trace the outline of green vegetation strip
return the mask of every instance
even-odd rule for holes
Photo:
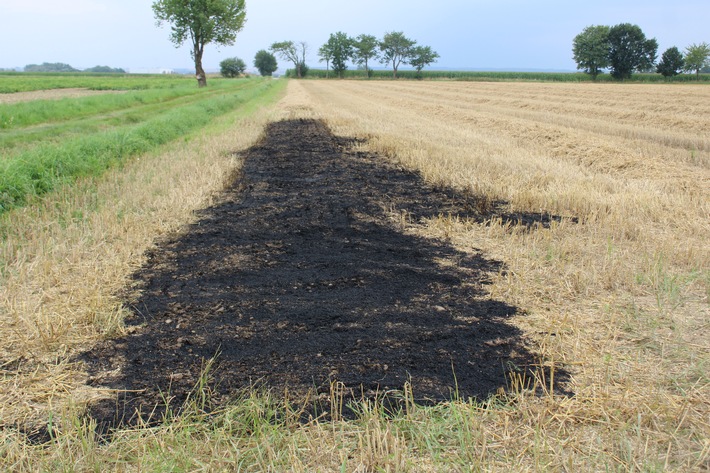
[[[433,79],[471,81],[538,81],[561,82],[592,82],[591,76],[584,73],[526,72],[446,71],[423,71],[419,74],[413,70],[401,70],[397,72],[398,79]],[[624,82],[686,82],[690,83],[697,82],[706,83],[710,82],[710,74],[702,74],[698,77],[694,74],[683,74],[675,76],[669,79],[664,77],[660,74],[646,73],[636,73]],[[337,80],[337,75],[333,72],[320,69],[309,69],[306,78],[319,79],[329,78]],[[371,72],[370,79],[393,79],[392,70],[376,70]],[[361,70],[346,70],[343,78],[354,79],[366,79],[366,73]],[[597,82],[619,82],[608,74],[602,74],[597,77]],[[286,77],[295,77],[295,71],[289,69],[286,73]]]
[[[180,87],[187,83],[194,85],[196,83],[194,77],[174,74],[154,75],[66,73],[28,73],[2,72],[0,76],[0,94],[66,88],[85,88],[93,90],[131,90]]]
[[[65,120],[54,122],[50,119],[37,125],[9,130],[0,130],[0,158],[7,159],[16,153],[26,151],[30,148],[49,142],[56,143],[65,140],[72,135],[84,135],[111,128],[139,123],[175,107],[204,100],[208,97],[220,94],[231,93],[237,93],[240,89],[252,87],[248,81],[217,82],[218,86],[198,90],[193,84],[187,89],[182,89],[182,93],[175,96],[163,96],[166,100],[141,100],[125,103],[130,106],[117,108],[107,105],[108,113],[98,113],[89,115],[83,110],[81,104],[70,108],[79,111],[78,116],[63,115],[70,117]],[[69,104],[83,99],[67,99]],[[61,111],[51,117],[59,119]],[[109,104],[114,103],[109,100]]]
[[[124,161],[129,157],[148,151],[206,125],[214,118],[257,99],[276,86],[270,81],[245,81],[249,86],[234,93],[227,92],[195,103],[173,108],[160,115],[131,126],[97,133],[84,137],[70,139],[58,145],[43,145],[0,162],[0,213],[27,203],[31,198],[45,194],[60,185],[79,177],[100,175],[107,169]]]
[[[197,94],[206,89],[196,89],[193,84],[185,84],[178,88],[145,90],[116,94],[103,94],[75,99],[67,98],[56,100],[39,100],[10,104],[0,105],[0,130],[19,128],[40,123],[53,122],[75,118],[127,108],[137,105],[163,102],[188,95]]]

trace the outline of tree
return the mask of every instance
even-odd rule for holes
[[[639,26],[626,23],[611,27],[608,34],[609,42],[609,62],[612,76],[617,79],[628,79],[634,71],[643,71],[652,70],[653,66],[655,62],[658,45],[655,39],[648,40]]]
[[[333,53],[331,49],[331,44],[329,42],[322,45],[318,50],[319,62],[326,62],[326,78],[330,77],[329,76],[330,62],[333,57]]]
[[[364,67],[368,77],[370,77],[371,72],[368,63],[370,59],[377,59],[379,43],[376,37],[372,35],[361,34],[353,41],[353,59],[355,63]]]
[[[99,73],[125,73],[125,70],[121,68],[112,68],[108,66],[100,66],[98,65],[91,68],[85,69],[84,72]]]
[[[274,53],[279,55],[283,59],[293,63],[298,78],[302,78],[306,69],[305,67],[305,60],[308,48],[307,43],[302,41],[296,44],[292,41],[274,42],[269,49]]]
[[[401,64],[408,64],[412,48],[416,45],[416,41],[410,39],[404,36],[403,32],[392,32],[384,35],[384,39],[380,42],[379,47],[382,53],[380,60],[383,64],[392,64],[393,72],[393,77],[397,79],[397,73],[398,69]]]
[[[62,63],[49,63],[45,62],[40,65],[34,64],[25,65],[24,70],[26,72],[80,72],[68,64]]]
[[[343,77],[345,70],[347,70],[347,63],[351,58],[353,54],[353,40],[341,31],[334,34],[331,34],[327,43],[327,48],[330,52],[332,56],[331,59],[334,72],[341,78]]]
[[[656,71],[666,77],[674,76],[680,73],[684,66],[684,59],[682,54],[677,47],[670,47],[662,55],[660,60],[657,66]]]
[[[270,76],[277,70],[278,66],[275,56],[271,53],[265,50],[261,50],[256,53],[254,60],[254,65],[257,69],[261,76]]]
[[[597,26],[593,25],[587,27],[573,39],[573,58],[577,64],[577,68],[592,76],[594,81],[603,70],[609,66],[609,51],[610,47],[609,40],[609,27],[600,25]]]
[[[685,61],[685,69],[689,72],[695,71],[697,77],[699,80],[699,74],[701,70],[710,67],[710,45],[705,42],[698,44],[692,44],[686,48]]]
[[[231,58],[227,58],[220,62],[220,72],[223,77],[232,78],[237,77],[244,73],[246,69],[246,64],[242,59],[235,57]]]
[[[192,44],[191,56],[194,62],[198,86],[203,87],[207,86],[206,76],[202,63],[205,45],[212,43],[224,46],[233,45],[236,39],[237,33],[242,30],[246,19],[245,0],[157,0],[151,5],[158,25],[167,23],[171,25],[170,41],[177,47],[181,46],[188,38]]]
[[[438,53],[432,50],[431,46],[416,46],[411,49],[410,55],[409,64],[415,68],[417,72],[417,76],[421,78],[421,70],[425,67],[436,61],[439,57]]]

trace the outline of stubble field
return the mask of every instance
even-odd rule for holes
[[[424,232],[453,241],[458,249],[482,252],[507,264],[490,285],[490,294],[525,310],[518,322],[525,331],[536,335],[544,362],[569,368],[573,398],[557,400],[528,432],[546,430],[562,452],[567,444],[577,451],[635,458],[628,468],[678,461],[700,468],[708,462],[708,273],[710,222],[710,92],[707,88],[622,85],[509,83],[503,84],[319,82],[294,83],[291,97],[300,97],[302,106],[327,119],[336,133],[370,138],[367,147],[422,173],[430,184],[451,186],[470,196],[481,212],[478,221],[464,221],[444,215],[426,220]],[[547,229],[517,225],[507,215],[520,212],[541,212],[564,217]]]
[[[404,384],[406,411],[400,416],[373,415],[363,403],[359,420],[328,419],[295,426],[267,416],[267,422],[281,427],[278,434],[264,427],[239,430],[225,420],[241,407],[208,428],[188,427],[214,441],[190,443],[186,469],[206,463],[220,469],[239,465],[257,470],[289,468],[295,471],[458,471],[705,470],[710,462],[710,395],[708,334],[710,283],[710,89],[704,86],[676,85],[327,81],[289,81],[287,94],[276,107],[263,110],[238,127],[225,125],[211,155],[197,145],[181,146],[185,164],[197,153],[205,160],[195,169],[210,169],[210,177],[175,187],[174,151],[137,161],[81,193],[73,189],[56,204],[49,195],[45,210],[16,211],[3,224],[25,229],[25,242],[4,241],[3,310],[8,343],[3,350],[3,424],[47,418],[48,411],[77,412],[86,400],[110,397],[103,386],[86,386],[86,369],[75,356],[101,340],[133,335],[121,322],[128,312],[119,295],[145,263],[145,252],[163,235],[182,235],[180,228],[199,219],[190,212],[206,207],[241,163],[224,155],[253,145],[266,123],[282,120],[321,120],[336,136],[347,137],[348,152],[417,174],[422,187],[451,199],[437,204],[440,212],[415,212],[394,188],[378,183],[376,201],[385,222],[408,242],[442,242],[456,258],[441,257],[437,264],[448,269],[471,259],[500,262],[488,269],[478,298],[517,309],[505,322],[520,332],[526,351],[537,360],[538,371],[509,369],[507,385],[487,403],[454,400],[429,407],[409,406],[407,394],[419,388]],[[87,448],[80,435],[61,437],[56,456],[71,455],[84,466],[122,458],[142,467],[165,458],[172,442],[186,446],[169,428]],[[34,453],[5,428],[5,457],[21,466],[28,458],[52,460],[52,453]],[[127,447],[129,440],[150,445],[139,451]],[[116,184],[132,174],[133,188]],[[80,209],[84,218],[67,218]],[[220,448],[234,455],[216,456]]]

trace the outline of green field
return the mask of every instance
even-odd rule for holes
[[[401,79],[428,79],[472,81],[537,81],[560,82],[592,82],[591,76],[580,72],[576,73],[538,72],[470,71],[454,71],[424,70],[419,74],[413,70],[399,70],[397,76]],[[639,73],[633,75],[629,82],[695,82],[699,81],[705,83],[710,82],[710,74],[701,74],[699,78],[692,74],[684,74],[676,76],[669,80],[659,74],[647,73]],[[310,69],[306,77],[313,79],[338,78],[333,72],[322,69]],[[372,70],[370,79],[392,79],[392,70]],[[347,70],[343,78],[354,79],[362,79],[366,78],[364,70]],[[597,77],[597,82],[617,82],[608,74],[603,74]],[[290,68],[286,73],[286,77],[295,77],[295,72]]]
[[[0,72],[0,94],[64,88],[85,88],[93,90],[127,90],[178,87],[187,83],[195,83],[193,76],[175,75],[148,75],[81,73],[36,73]]]
[[[0,104],[0,212],[22,205],[32,198],[46,193],[60,184],[82,176],[96,175],[134,155],[145,152],[203,127],[213,119],[260,97],[274,87],[272,81],[256,79],[231,80],[212,79],[208,88],[197,89],[194,79],[180,76],[43,75],[4,74],[0,78],[0,90],[44,90],[58,88],[87,88],[95,90],[124,90],[128,92],[52,100],[44,99],[15,103]]]

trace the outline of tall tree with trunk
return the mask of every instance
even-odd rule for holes
[[[610,27],[601,25],[593,25],[587,27],[573,39],[573,57],[579,69],[592,76],[592,80],[596,80],[598,75],[609,66],[609,33]]]
[[[271,45],[270,50],[272,52],[279,55],[284,60],[292,62],[296,70],[297,77],[299,78],[303,77],[303,72],[305,68],[305,62],[308,46],[306,42],[302,41],[297,44],[292,41],[285,41],[281,42],[276,42]]]
[[[373,59],[377,59],[379,43],[376,37],[372,35],[360,34],[354,41],[353,45],[354,49],[353,54],[353,59],[356,64],[364,67],[368,78],[370,77],[371,73],[368,62]]]
[[[611,27],[609,31],[609,62],[612,76],[617,79],[629,79],[634,71],[642,72],[652,70],[655,62],[658,45],[656,39],[647,39],[645,35],[639,26],[626,23]]]
[[[686,48],[685,61],[685,69],[689,72],[695,72],[698,79],[700,71],[706,67],[710,66],[710,45],[705,42],[698,44],[692,44]]]
[[[393,32],[385,34],[379,45],[381,52],[380,61],[384,64],[391,64],[393,69],[393,78],[397,79],[397,73],[398,69],[401,64],[408,64],[411,55],[412,49],[416,44],[416,41],[410,39],[404,36],[403,32]]]
[[[440,57],[438,53],[432,50],[431,46],[416,46],[411,49],[409,62],[411,66],[415,68],[417,72],[417,77],[421,79],[421,72],[423,68],[435,62]]]
[[[318,51],[319,62],[326,62],[326,78],[329,78],[330,63],[333,58],[332,46],[329,41],[320,47]]]
[[[661,59],[657,65],[656,72],[661,74],[666,78],[678,75],[684,66],[684,59],[682,54],[677,47],[668,48],[662,55]]]
[[[152,5],[153,12],[159,26],[166,22],[171,25],[170,40],[177,48],[189,39],[192,44],[191,55],[194,61],[197,81],[200,88],[207,85],[206,75],[202,63],[205,45],[213,43],[223,46],[229,46],[234,44],[237,33],[243,29],[246,18],[245,0],[156,0]]]
[[[334,34],[331,34],[327,43],[328,47],[332,54],[331,58],[333,70],[338,76],[339,78],[343,78],[344,73],[347,69],[347,62],[352,58],[353,52],[353,40],[345,32],[338,32]]]

